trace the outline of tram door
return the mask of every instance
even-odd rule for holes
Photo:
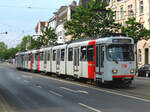
[[[73,66],[74,72],[74,76],[77,77],[78,77],[79,71],[79,48],[74,48],[74,63],[73,61],[74,68]]]
[[[59,73],[60,67],[60,49],[58,49],[57,52],[56,65],[56,72]]]
[[[98,45],[96,45],[96,74],[101,75],[104,73],[104,46]]]

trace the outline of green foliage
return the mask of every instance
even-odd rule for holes
[[[0,42],[0,59],[5,59],[5,57],[7,50],[7,46],[4,42]]]
[[[42,35],[38,37],[37,42],[37,43],[39,47],[46,46],[55,45],[57,42],[57,36],[54,30],[55,29],[50,28],[52,27],[47,27],[43,30],[42,31]]]
[[[137,20],[134,18],[129,18],[127,22],[126,20],[126,26],[122,26],[122,30],[121,28],[123,34],[124,33],[128,35],[126,36],[133,38],[135,43],[139,42],[138,41],[138,40],[145,39],[149,39],[150,37],[150,30],[148,30],[140,23],[135,21]]]
[[[29,35],[25,36],[24,36],[22,40],[20,45],[19,46],[19,50],[21,51],[25,51],[26,49],[27,43],[31,42],[32,37]]]
[[[6,55],[5,54],[5,59],[14,58],[15,58],[15,56],[19,49],[17,48],[10,48],[9,50],[8,48]]]
[[[15,58],[16,53],[18,52],[18,48],[16,47],[17,48],[13,48],[7,49],[7,45],[3,42],[0,42],[0,59],[4,59]]]
[[[113,33],[119,32],[119,30],[121,27],[121,25],[117,23],[115,23],[114,16],[114,14],[112,10],[110,9],[106,9],[107,5],[107,3],[106,2],[98,3],[98,1],[92,1],[86,6],[88,7],[84,8],[81,6],[77,7],[76,10],[75,14],[73,15],[71,20],[66,22],[65,27],[66,31],[66,35],[70,35],[74,36],[72,38],[73,40],[82,38],[83,37],[89,37],[98,35],[105,36],[109,36]]]

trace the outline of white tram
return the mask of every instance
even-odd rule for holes
[[[76,42],[68,44],[61,45],[50,47],[40,49],[36,50],[18,53],[16,55],[16,67],[22,69],[30,69],[30,70],[46,72],[55,73],[61,75],[66,75],[78,78],[91,79],[89,80],[99,81],[103,83],[106,82],[110,82],[114,81],[131,83],[134,77],[135,72],[134,67],[135,69],[134,60],[134,43],[132,38],[124,37],[104,37],[106,38],[101,38],[93,40],[89,40],[80,42]]]

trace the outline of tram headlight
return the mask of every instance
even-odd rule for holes
[[[114,74],[118,72],[118,70],[117,69],[113,69],[112,72]]]
[[[132,69],[131,68],[130,73],[134,73],[134,69]]]

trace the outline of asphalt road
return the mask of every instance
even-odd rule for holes
[[[136,79],[138,83],[134,83],[132,89],[127,90],[125,89],[114,89],[114,90],[107,88],[96,88],[82,84],[56,79],[45,76],[41,76],[36,74],[25,72],[19,71],[15,69],[15,68],[8,65],[2,64],[0,64],[0,112],[150,112],[150,101],[145,98],[138,97],[133,95],[132,91],[137,91],[139,96],[143,96],[139,91],[143,90],[141,89],[143,88],[134,87],[137,86],[141,87],[143,83],[148,85],[150,80],[148,79]],[[148,94],[147,98],[149,96],[149,92]],[[147,91],[149,90],[145,90],[145,92]]]

